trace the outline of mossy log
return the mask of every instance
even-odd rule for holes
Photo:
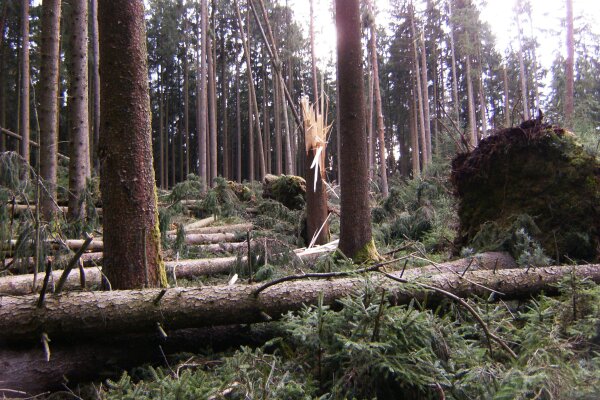
[[[571,132],[536,121],[526,121],[521,126],[500,131],[484,140],[471,152],[457,156],[452,162],[452,180],[459,203],[458,210],[460,225],[457,241],[458,247],[469,246],[485,224],[494,224],[498,231],[510,230],[517,218],[526,215],[532,218],[538,229],[527,233],[540,243],[546,254],[560,262],[570,259],[591,262],[599,260],[600,238],[600,163],[598,159],[587,153]]]
[[[331,305],[340,299],[361,290],[366,282],[364,277],[285,282],[268,288],[256,295],[261,285],[208,286],[196,288],[148,289],[98,292],[67,292],[56,295],[47,295],[43,306],[37,307],[38,296],[3,296],[0,311],[0,341],[39,341],[42,334],[47,334],[49,338],[69,336],[73,337],[107,335],[155,331],[158,322],[166,329],[172,329],[263,322],[280,316],[290,311],[297,311],[306,305],[317,304],[321,297],[323,304]],[[511,299],[529,297],[543,291],[550,294],[556,291],[556,284],[567,275],[600,283],[600,265],[592,265],[487,271],[471,271],[464,275],[455,273],[436,274],[423,279],[417,270],[391,273],[395,277],[402,277],[410,282],[419,280],[461,297],[476,296],[488,297],[490,293],[488,288],[501,293],[496,296],[503,299]],[[415,299],[425,302],[441,300],[440,294],[409,285],[399,284],[374,273],[372,277],[373,284],[384,288],[394,303],[403,304]]]
[[[37,343],[15,347],[0,347],[0,398],[30,398],[43,392],[63,390],[66,382],[71,389],[79,382],[97,381],[108,378],[119,379],[122,370],[148,363],[155,365],[164,365],[165,356],[183,352],[200,352],[208,348],[214,351],[222,351],[239,345],[254,346],[259,345],[274,337],[277,332],[271,325],[263,325],[256,327],[236,325],[172,331],[168,331],[168,337],[164,338],[157,331],[144,334],[109,336],[98,335],[91,341],[74,342],[71,338],[62,341],[58,338],[52,341],[50,360],[47,361],[42,346]]]
[[[305,205],[306,189],[306,183],[305,179],[299,176],[289,175],[273,175],[267,174],[264,179],[263,184],[263,197],[266,198],[275,200],[281,203],[288,208],[292,210],[299,210],[303,209]]]

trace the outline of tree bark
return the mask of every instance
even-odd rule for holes
[[[425,126],[425,146],[427,150],[427,162],[429,165],[432,161],[432,148],[431,131],[430,112],[429,93],[428,88],[429,86],[427,68],[427,64],[426,49],[423,31],[420,32],[421,56],[421,65],[422,83],[423,87],[422,91],[423,101],[423,106]]]
[[[216,87],[216,75],[215,71],[216,67],[213,53],[214,41],[212,37],[209,37],[207,48],[209,80],[208,83],[209,109],[209,157],[210,163],[209,184],[212,188],[214,185],[214,179],[218,176],[217,169],[217,110]]]
[[[311,65],[312,69],[312,85],[314,100],[314,104],[315,110],[318,115],[319,111],[319,101],[318,80],[316,60],[315,51],[314,14],[314,0],[309,0],[310,16],[310,26],[309,30],[310,36]]]
[[[19,129],[19,134],[22,138],[20,142],[20,154],[29,165],[30,159],[30,93],[30,68],[29,45],[29,8],[30,0],[21,0],[21,37],[20,68],[20,82],[19,86],[20,90]]]
[[[458,96],[457,66],[456,56],[455,51],[454,28],[454,24],[452,18],[452,1],[448,2],[449,7],[450,29],[450,45],[452,68],[452,83],[453,105],[456,120],[456,124],[459,125],[460,121],[459,103]]]
[[[365,132],[365,121],[361,34],[361,24],[359,0],[336,0],[336,25],[338,30],[337,47],[338,66],[340,129],[342,133],[341,142],[341,164],[343,172],[341,182],[341,209],[339,250],[348,257],[352,258],[359,263],[372,257],[369,250],[373,249],[369,200],[368,159]]]
[[[59,67],[59,47],[61,4],[61,0],[44,0],[42,6],[42,32],[40,80],[41,85],[39,111],[40,135],[40,173],[45,189],[40,191],[40,198],[41,212],[45,221],[51,221],[57,212],[56,197],[57,172],[58,166],[57,160],[58,144],[58,89]]]
[[[471,59],[469,53],[465,57],[466,70],[466,74],[465,78],[467,83],[467,93],[468,111],[469,125],[469,143],[472,148],[476,147],[478,143],[477,140],[477,131],[474,98],[472,78]]]
[[[411,3],[410,8],[411,33],[413,52],[413,59],[414,73],[416,81],[416,90],[418,101],[417,109],[418,109],[419,132],[420,140],[420,144],[419,148],[421,157],[421,171],[424,172],[427,170],[428,160],[426,141],[426,130],[425,126],[426,124],[424,110],[424,96],[422,88],[421,78],[417,45],[417,39],[414,18],[414,8]]]
[[[242,175],[242,146],[241,123],[241,115],[240,82],[240,76],[239,65],[236,61],[236,78],[235,82],[236,92],[236,178],[238,183],[241,183],[243,178]]]
[[[91,32],[90,39],[92,54],[91,70],[92,82],[92,97],[93,101],[92,114],[92,128],[93,135],[92,144],[92,155],[94,171],[98,174],[99,170],[98,148],[100,125],[100,87],[99,64],[99,44],[98,21],[97,9],[98,7],[98,0],[91,0],[90,5],[90,26]]]
[[[88,0],[75,0],[71,2],[72,11],[71,22],[72,26],[71,33],[71,60],[69,77],[70,81],[69,99],[70,103],[69,108],[71,124],[70,146],[69,181],[69,203],[68,220],[72,222],[80,220],[84,216],[85,206],[83,197],[86,187],[86,182],[90,175],[88,93],[88,54],[87,50],[88,38]]]
[[[411,155],[413,178],[419,177],[421,173],[420,162],[420,154],[418,122],[419,110],[417,95],[419,88],[414,78],[411,83],[412,89],[412,95],[410,122]]]
[[[567,37],[566,39],[567,55],[565,67],[565,85],[566,87],[564,112],[565,116],[565,121],[568,128],[572,128],[574,109],[574,39],[573,16],[573,0],[566,0],[566,17]]]
[[[525,122],[530,119],[529,101],[528,97],[527,82],[525,71],[524,59],[523,55],[522,36],[520,21],[519,10],[516,16],[517,29],[517,33],[519,46],[518,56],[519,64],[519,70],[521,89],[521,94],[523,110],[523,118]],[[519,9],[520,9],[520,0],[518,0]]]
[[[100,153],[101,169],[101,185],[104,227],[104,270],[113,289],[166,286],[166,276],[161,256],[155,180],[152,163],[151,116],[149,95],[146,38],[144,19],[144,6],[142,0],[133,0],[126,2],[103,1],[99,3],[100,51],[100,72],[102,77],[101,98],[101,108],[104,116],[101,123]]]
[[[208,13],[207,0],[201,0],[200,4],[201,32],[199,63],[200,67],[197,80],[199,100],[197,114],[198,112],[198,157],[199,161],[198,174],[205,190],[207,186],[207,170],[208,166],[207,157],[207,104],[208,100],[207,85],[208,72],[207,67],[207,51],[208,29]]]
[[[160,298],[161,289],[130,290],[98,292],[70,292],[47,296],[42,307],[36,307],[37,295],[11,297],[5,296],[0,311],[0,340],[11,341],[38,341],[42,331],[51,338],[60,336],[107,335],[155,331],[157,322],[166,329],[172,329],[262,322],[319,302],[329,305],[364,288],[364,277],[325,280],[286,282],[273,286],[255,295],[260,284],[167,289]],[[406,271],[402,277],[408,282],[422,282],[462,297],[473,296],[488,297],[491,289],[502,294],[497,296],[504,300],[530,297],[540,292],[555,293],[557,283],[567,275],[600,282],[600,265],[581,265],[576,266],[467,272],[464,276],[458,273],[443,273],[424,278],[417,272]],[[371,281],[376,286],[380,285],[396,304],[404,304],[413,300],[435,302],[443,297],[436,292],[415,288],[407,290],[406,286],[380,276],[374,276]],[[391,276],[400,278],[402,272],[393,272]]]
[[[510,107],[509,100],[509,93],[508,78],[507,69],[505,65],[502,67],[503,75],[504,98],[504,108],[505,128],[509,128],[511,125]]]

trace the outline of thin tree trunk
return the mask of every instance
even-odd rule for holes
[[[477,130],[475,112],[474,98],[473,89],[471,67],[471,62],[470,55],[467,54],[465,57],[466,70],[466,74],[465,78],[467,82],[468,111],[469,125],[469,140],[472,147],[477,147]]]
[[[274,76],[272,81],[273,85],[273,91],[274,97],[273,101],[274,107],[274,128],[275,150],[275,175],[282,175],[282,144],[281,137],[282,133],[281,122],[281,103],[280,81],[278,76]],[[285,104],[282,105],[285,107]]]
[[[207,52],[208,30],[208,19],[207,0],[201,0],[201,38],[200,61],[199,59],[200,68],[198,80],[199,80],[199,96],[200,100],[199,105],[198,146],[198,153],[199,163],[198,174],[205,189],[207,186],[207,170],[208,166],[207,159],[207,104],[208,100],[207,85],[208,74],[207,69]]]
[[[221,65],[221,74],[222,90],[221,103],[223,123],[222,128],[222,141],[223,145],[222,168],[222,174],[225,179],[231,179],[231,175],[230,162],[231,158],[230,153],[229,126],[229,117],[227,100],[229,93],[229,81],[226,75],[228,58],[225,51],[224,36],[222,36],[221,43],[221,56],[222,60]]]
[[[419,177],[421,173],[420,164],[420,153],[419,138],[417,122],[418,120],[419,109],[417,99],[418,87],[418,83],[413,82],[412,86],[413,88],[412,93],[411,122],[410,131],[411,135],[412,163],[413,178]],[[415,77],[417,77],[419,73],[415,73]]]
[[[180,178],[183,180],[188,178],[187,177],[190,173],[190,152],[189,107],[189,76],[188,53],[188,21],[186,17],[184,17],[184,39],[183,62],[184,96],[184,126],[185,148],[185,176]]]
[[[29,50],[29,6],[30,0],[21,0],[21,38],[20,67],[20,97],[19,102],[20,106],[19,115],[20,120],[18,132],[21,137],[20,146],[20,154],[29,165],[30,159],[30,104],[30,73]]]
[[[165,286],[167,282],[161,255],[155,180],[153,170],[151,127],[150,123],[151,115],[149,95],[146,38],[144,18],[144,3],[140,0],[132,0],[125,2],[103,1],[99,3],[100,59],[100,73],[102,77],[101,98],[101,109],[103,113],[99,152],[101,156],[101,188],[103,208],[104,272],[113,289]]]
[[[509,94],[508,77],[506,65],[502,67],[503,75],[504,97],[504,110],[505,124],[505,128],[507,128],[511,126],[510,106],[509,99]]]
[[[99,63],[99,47],[98,24],[98,16],[97,12],[98,6],[98,0],[91,0],[90,5],[90,26],[91,30],[90,40],[92,52],[91,72],[92,82],[92,99],[93,103],[92,112],[92,129],[93,135],[92,144],[93,152],[91,152],[93,160],[92,164],[94,168],[95,173],[98,174],[99,170],[98,146],[100,126],[100,86]]]
[[[457,69],[457,65],[455,48],[454,33],[454,24],[452,21],[452,1],[447,2],[449,6],[450,20],[450,34],[449,32],[451,48],[450,46],[452,65],[452,82],[453,104],[456,121],[455,121],[457,125],[459,125],[460,119],[458,92]]]
[[[6,79],[5,75],[6,73],[6,48],[4,38],[7,26],[6,22],[8,9],[8,2],[5,2],[3,8],[2,15],[2,19],[0,22],[0,91],[0,129],[6,128],[6,98],[7,94],[6,89]],[[0,153],[7,151],[7,145],[6,136],[0,133]]]
[[[431,133],[430,110],[428,83],[427,63],[425,41],[423,31],[420,32],[421,54],[421,65],[422,83],[423,87],[422,91],[423,101],[423,106],[425,126],[425,144],[427,155],[427,164],[432,163],[432,146]]]
[[[288,113],[288,107],[284,100],[282,103],[283,115],[284,129],[285,151],[285,173],[292,174],[294,170],[294,160],[292,148],[292,136],[290,132],[289,120]],[[285,83],[282,77],[281,79],[280,77],[279,82],[280,92],[285,88]]]
[[[86,180],[90,177],[89,134],[88,81],[88,4],[87,0],[71,0],[72,13],[71,20],[72,27],[71,32],[71,66],[70,70],[69,109],[71,122],[69,177],[69,203],[68,220],[77,222],[84,214],[85,206],[83,197],[86,187]]]
[[[373,176],[374,164],[374,150],[373,127],[373,106],[374,88],[372,74],[371,58],[369,56],[368,63],[368,74],[367,78],[368,94],[366,108],[367,139],[368,164],[368,168],[369,178],[371,180]]]
[[[40,192],[41,212],[45,221],[51,221],[57,212],[56,200],[58,136],[58,87],[59,65],[59,47],[61,0],[44,0],[42,6],[42,40],[41,49],[42,61],[40,71],[40,101],[39,105],[40,141],[40,173],[45,189]]]
[[[574,112],[574,39],[573,16],[573,0],[566,0],[566,19],[567,35],[566,39],[567,53],[565,68],[565,83],[566,87],[564,112],[566,124],[568,128],[572,128]]]
[[[263,71],[262,89],[263,95],[263,115],[264,135],[265,133],[264,142],[264,146],[263,151],[265,155],[265,173],[270,175],[271,171],[272,162],[271,155],[271,143],[270,136],[271,138],[270,125],[270,112],[268,104],[267,83],[268,75],[265,67]]]
[[[242,183],[242,144],[241,125],[240,84],[240,76],[239,65],[236,61],[236,78],[235,82],[236,92],[236,174],[237,182]]]
[[[164,149],[165,145],[164,134],[164,98],[162,86],[162,73],[159,72],[158,88],[159,106],[159,186],[162,190],[166,189],[165,178],[165,170]]]
[[[480,104],[481,131],[481,138],[487,136],[487,119],[486,106],[484,90],[484,80],[483,73],[481,73],[479,83],[479,91],[478,95]]]
[[[425,172],[427,168],[429,158],[427,154],[427,149],[426,144],[427,138],[425,125],[426,125],[424,110],[424,95],[422,89],[421,78],[417,45],[417,39],[414,18],[414,8],[411,3],[410,9],[411,27],[411,35],[413,47],[413,63],[417,89],[419,126],[419,133],[421,145],[419,147],[421,155],[421,167],[423,172]]]
[[[310,41],[311,59],[312,75],[312,79],[314,102],[313,104],[317,113],[319,113],[319,102],[318,79],[316,61],[315,50],[315,46],[314,19],[314,0],[309,0],[310,12]]]
[[[374,99],[375,113],[377,125],[377,136],[379,144],[379,161],[381,180],[381,192],[383,197],[387,199],[389,192],[387,178],[387,168],[385,152],[386,148],[385,143],[385,129],[382,106],[382,101],[380,88],[377,49],[377,30],[373,16],[370,29],[371,31],[370,43],[371,53],[371,62],[373,74]],[[368,6],[373,14],[373,9],[371,1],[369,1]]]
[[[215,74],[216,64],[214,58],[213,49],[214,45],[213,40],[209,40],[208,45],[208,59],[209,81],[208,87],[209,95],[209,119],[210,135],[209,139],[210,167],[210,175],[209,183],[211,187],[214,186],[214,180],[217,176],[217,158],[218,154],[217,141],[217,110],[216,87],[216,72]]]
[[[518,39],[519,47],[518,57],[519,63],[519,69],[521,88],[521,93],[523,109],[523,117],[525,121],[530,120],[529,101],[528,96],[527,83],[525,71],[524,59],[523,55],[522,36],[520,22],[520,17],[517,12],[516,18]]]

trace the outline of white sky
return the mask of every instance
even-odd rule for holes
[[[533,12],[533,34],[538,40],[540,47],[537,54],[539,63],[546,68],[550,67],[556,51],[564,51],[564,33],[557,35],[545,31],[543,27],[551,27],[558,31],[560,27],[560,18],[564,18],[566,0],[531,0]],[[516,29],[513,10],[516,0],[487,0],[487,4],[482,9],[482,19],[489,23],[496,37],[497,49],[503,55],[511,42],[516,43]],[[333,0],[314,0],[316,23],[316,45],[318,57],[322,62],[326,62],[332,58],[335,50],[336,40],[336,33],[334,23],[331,16],[331,11]],[[573,0],[575,18],[580,17],[592,23],[592,26],[600,27],[600,0]],[[290,6],[294,11],[296,18],[307,34],[309,25],[309,0],[288,0]],[[378,24],[386,26],[389,13],[389,0],[372,0],[378,10],[377,20]],[[530,35],[529,22],[522,27],[526,36]],[[414,2],[418,6],[421,2],[417,0]],[[597,33],[600,33],[600,28],[596,28]],[[280,0],[281,4],[286,0]]]

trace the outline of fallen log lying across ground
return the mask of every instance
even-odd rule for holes
[[[0,398],[12,398],[31,397],[47,391],[64,390],[65,379],[68,379],[67,386],[72,389],[76,383],[109,378],[118,380],[122,370],[147,363],[158,365],[165,365],[165,356],[182,352],[201,352],[207,348],[217,352],[242,345],[249,346],[258,346],[275,336],[278,332],[269,324],[255,327],[237,325],[194,329],[187,329],[169,332],[166,339],[157,332],[110,337],[98,336],[92,341],[75,342],[71,340],[63,341],[52,341],[50,360],[47,361],[43,348],[38,344],[19,346],[11,348],[0,348]]]
[[[203,233],[185,233],[185,243],[189,245],[215,244],[238,241],[242,239],[241,235],[233,233],[211,233],[207,234]],[[176,239],[176,235],[168,235],[167,237],[170,239]]]
[[[202,234],[240,232],[245,232],[254,228],[253,224],[249,223],[243,223],[239,224],[235,224],[217,226],[197,227],[190,227],[190,225],[184,227],[185,234],[195,233]],[[168,230],[167,234],[169,238],[175,238],[177,230]]]
[[[81,248],[85,240],[81,239],[67,239],[69,240],[59,241],[54,240],[50,241],[50,245],[54,248],[59,248],[66,245],[69,249],[73,250],[77,250]],[[86,251],[96,252],[103,250],[103,240],[92,240],[89,244]],[[15,239],[5,242],[3,242],[1,246],[3,250],[8,250],[13,251],[17,245],[17,240],[13,240]],[[31,241],[31,246],[33,243]]]
[[[13,209],[15,215],[19,215],[27,211],[31,211],[32,213],[36,213],[36,204],[15,204],[14,206],[11,204],[7,204],[8,209],[9,213],[13,213]],[[58,209],[62,214],[66,215],[68,212],[68,206],[59,206]],[[102,208],[96,208],[97,215],[102,218]]]
[[[186,288],[131,290],[97,292],[70,292],[47,296],[42,307],[37,306],[39,296],[33,295],[15,297],[7,296],[0,297],[0,340],[15,341],[39,341],[44,334],[50,337],[115,335],[156,330],[157,322],[166,329],[172,329],[262,322],[278,317],[284,313],[301,309],[304,305],[316,304],[321,296],[325,305],[333,304],[339,299],[357,292],[364,286],[365,275],[349,278],[309,280],[280,283],[258,293],[261,289],[261,284]],[[600,283],[600,264],[591,265],[486,271],[470,271],[464,275],[453,273],[435,274],[419,281],[446,291],[460,297],[475,296],[489,297],[491,290],[498,292],[497,297],[507,299],[528,297],[543,291],[550,293],[556,290],[555,284],[568,274]],[[371,278],[374,285],[381,285],[395,303],[406,303],[414,299],[432,301],[441,298],[438,293],[412,286],[407,286],[375,274]],[[417,270],[406,270],[402,279],[400,271],[388,275],[415,283],[420,274]]]
[[[25,271],[31,273],[35,265],[35,261],[33,257],[28,257],[26,258],[20,259],[17,261],[11,258],[5,259],[5,265],[11,265],[8,269],[9,272],[15,274]],[[80,258],[82,262],[84,267],[90,267],[102,264],[103,252],[92,252],[90,253],[83,253]],[[55,257],[51,256],[46,258],[44,265],[49,261],[55,262]],[[68,262],[68,256],[65,260],[65,263]]]
[[[244,257],[229,257],[168,261],[164,263],[169,277],[188,279],[204,275],[223,274],[230,273],[238,262],[245,263],[248,258]],[[24,295],[33,293],[33,274],[10,276],[0,278],[0,295]],[[333,251],[337,246],[337,241],[330,244],[314,247],[310,249],[299,249],[294,251],[295,255],[304,262],[311,262],[323,254]],[[84,276],[85,288],[98,287],[101,283],[102,275],[99,267],[84,268]],[[70,274],[65,284],[65,290],[82,289],[80,270],[73,269]],[[62,270],[57,270],[52,273],[50,281],[52,288],[62,274]],[[39,273],[36,291],[40,290],[43,274]],[[93,255],[102,253],[89,253]]]

